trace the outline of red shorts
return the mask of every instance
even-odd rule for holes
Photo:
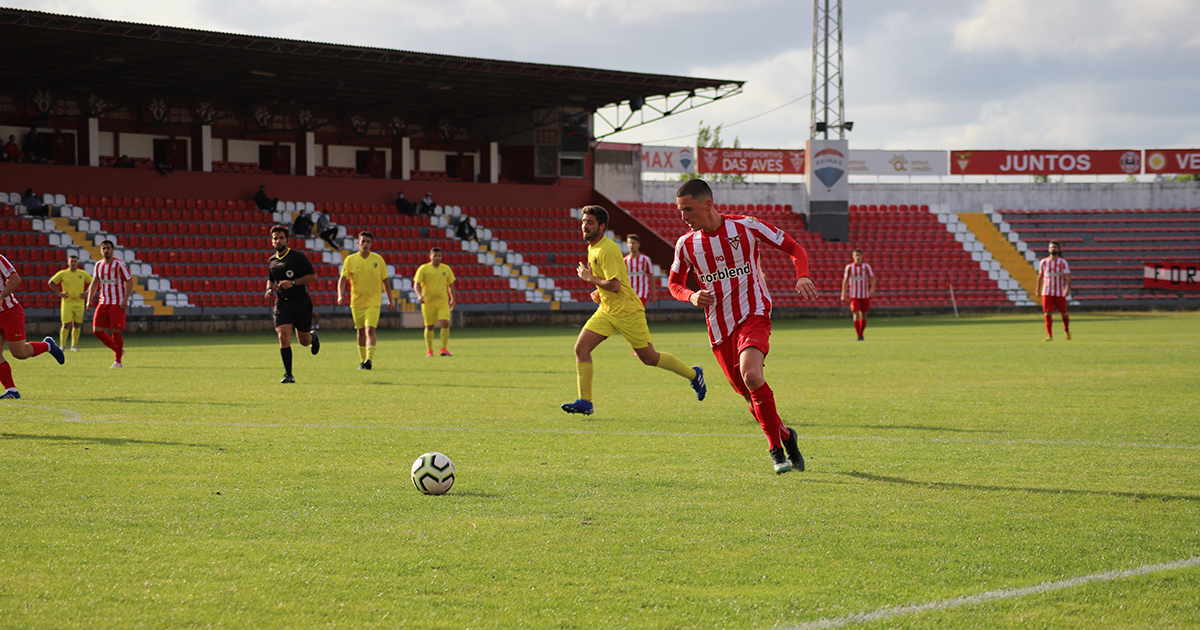
[[[865,313],[871,311],[870,302],[870,298],[850,298],[850,310],[853,312],[861,312]]]
[[[0,331],[3,335],[5,341],[11,342],[16,341],[22,341],[26,339],[25,322],[25,317],[23,308],[19,303],[16,306],[0,311]]]
[[[1044,313],[1049,313],[1055,310],[1063,314],[1067,313],[1067,299],[1063,296],[1054,296],[1042,295],[1042,305]]]
[[[751,394],[740,373],[740,355],[747,348],[753,347],[759,349],[765,355],[769,353],[770,345],[771,322],[769,318],[759,315],[753,315],[744,320],[722,343],[711,348],[729,383],[737,393],[746,396]]]
[[[126,324],[126,312],[124,308],[116,305],[107,304],[98,306],[94,312],[93,329],[105,329],[123,331]]]

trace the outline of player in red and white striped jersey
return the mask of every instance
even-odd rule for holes
[[[849,295],[851,312],[858,341],[863,341],[866,322],[866,315],[870,310],[870,298],[876,288],[876,278],[871,267],[868,263],[863,262],[863,253],[861,249],[856,249],[852,251],[853,262],[845,266],[840,301],[845,301]]]
[[[0,333],[14,358],[23,360],[49,351],[61,365],[65,360],[65,355],[51,336],[40,342],[26,342],[25,321],[24,310],[13,293],[22,285],[21,277],[14,266],[4,256],[0,254]],[[21,399],[12,376],[11,366],[4,357],[3,350],[4,346],[0,346],[0,383],[6,390],[0,395],[0,399]]]
[[[114,352],[115,360],[111,368],[123,368],[123,332],[126,322],[126,311],[133,287],[133,277],[124,262],[114,256],[115,243],[106,239],[101,244],[102,259],[96,263],[93,273],[93,281],[89,287],[86,303],[90,307],[93,303],[93,297],[98,296],[99,302],[94,311],[93,333],[103,344]]]
[[[653,267],[651,259],[640,252],[640,236],[634,233],[626,235],[626,240],[630,253],[624,257],[625,264],[627,268],[630,285],[637,296],[642,302],[644,307],[657,301],[656,292],[656,284],[657,280],[653,275]]]
[[[678,239],[669,278],[670,291],[674,297],[705,309],[710,341],[715,355],[732,387],[747,400],[751,412],[766,434],[776,474],[794,469],[804,470],[804,462],[798,448],[796,432],[783,424],[777,412],[774,395],[763,374],[764,360],[769,351],[771,299],[759,262],[759,248],[764,245],[786,252],[793,260],[797,274],[796,292],[806,298],[815,299],[818,292],[810,278],[807,253],[792,237],[775,227],[752,218],[720,214],[715,210],[711,188],[702,179],[692,179],[677,191],[677,203],[682,220],[693,230]],[[686,286],[688,272],[693,273],[701,289],[694,292]]]
[[[1039,272],[1037,284],[1037,297],[1041,298],[1047,335],[1045,341],[1052,341],[1052,312],[1057,309],[1061,315],[1066,339],[1071,339],[1067,309],[1067,300],[1070,295],[1071,277],[1069,266],[1065,259],[1061,257],[1061,245],[1056,241],[1050,241],[1048,247],[1050,256],[1039,261]]]

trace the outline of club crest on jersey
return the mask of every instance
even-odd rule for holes
[[[740,245],[740,235],[735,235],[726,239],[730,246],[735,249],[739,249]]]

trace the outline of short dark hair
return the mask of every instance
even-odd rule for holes
[[[679,198],[690,196],[700,199],[702,198],[713,199],[713,193],[708,183],[699,178],[686,181],[677,191],[676,197]]]
[[[441,253],[444,251],[440,248],[438,247],[434,247],[429,250],[430,254],[437,252],[437,253]]]
[[[630,233],[626,235],[626,240],[633,240],[639,243],[640,243],[641,240],[639,235],[635,233]]]
[[[862,249],[857,249],[852,250],[851,254],[858,253],[860,254],[864,252],[863,251]]]
[[[71,258],[78,259],[78,255],[74,254],[70,254],[67,258],[68,262]]]
[[[590,215],[596,218],[596,221],[606,226],[608,225],[609,217],[607,210],[601,206],[593,205],[583,206],[581,210],[581,215]]]
[[[1052,240],[1047,243],[1048,250],[1050,245],[1058,245],[1061,251],[1061,244],[1056,240]]]
[[[107,244],[115,249],[115,243],[111,240],[106,240],[108,239],[101,241],[101,246]]]
[[[281,232],[285,234],[285,236],[289,233],[289,229],[283,225],[277,224],[271,228],[270,233],[273,236],[276,232]]]
[[[361,231],[358,235],[358,239],[360,240],[364,237],[374,240],[373,234],[369,231]]]

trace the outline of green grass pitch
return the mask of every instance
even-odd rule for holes
[[[124,370],[107,369],[113,356],[92,337],[61,367],[48,357],[10,363],[24,399],[0,403],[0,628],[810,628],[1200,628],[1200,346],[1200,315],[1192,313],[1093,314],[1072,318],[1073,339],[1045,343],[1040,315],[872,319],[858,344],[849,319],[776,321],[766,372],[784,421],[798,430],[809,471],[774,476],[761,430],[723,379],[701,324],[651,324],[655,347],[706,368],[709,398],[698,403],[684,379],[640,364],[620,337],[596,351],[595,416],[568,416],[557,407],[575,397],[572,327],[455,329],[451,357],[426,359],[419,331],[382,330],[374,371],[360,371],[352,333],[327,331],[319,357],[297,347],[294,385],[279,384],[282,371],[273,334],[129,335]],[[434,449],[452,457],[458,480],[447,496],[424,496],[411,487],[408,470],[415,456]],[[1187,560],[1191,564],[982,601],[978,595]],[[959,604],[899,610],[949,600]]]

